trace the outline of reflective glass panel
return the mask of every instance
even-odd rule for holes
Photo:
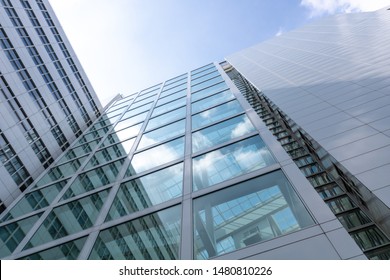
[[[99,129],[103,127],[105,127],[114,123],[119,118],[122,113],[122,110],[117,110],[110,113],[106,113],[102,115],[98,121],[90,128],[93,129]]]
[[[126,96],[123,98],[115,102],[114,106],[122,105],[120,106],[122,106],[126,104],[126,105],[130,104],[133,100],[137,93],[133,93],[133,94]]]
[[[241,136],[254,131],[254,127],[250,121],[245,115],[241,115],[236,117],[206,128],[199,131],[193,133],[192,138],[192,142],[193,152],[199,151],[203,149],[211,147]]]
[[[244,111],[240,105],[237,100],[233,100],[228,102],[197,114],[196,114],[192,116],[192,128],[195,129],[212,123],[223,119],[230,116],[231,116]]]
[[[223,79],[221,76],[217,76],[201,83],[194,85],[191,87],[191,91],[194,92],[206,87],[208,87],[215,84],[220,82],[224,80]]]
[[[151,131],[147,133],[144,133],[137,148],[137,149],[141,149],[158,143],[184,133],[185,129],[185,119],[181,120],[168,125]]]
[[[160,95],[160,98],[167,96],[180,91],[182,92],[186,92],[187,87],[187,83],[185,81],[183,84],[176,86],[177,85],[169,86],[168,85],[169,89],[162,91]]]
[[[120,105],[116,106],[113,106],[109,108],[106,112],[106,113],[110,113],[115,111],[122,112],[127,106],[128,105],[123,105],[119,106]]]
[[[108,190],[106,190],[87,197],[74,201],[68,203],[64,205],[54,208],[47,217],[37,231],[26,245],[25,249],[31,248],[78,232],[93,226],[108,194]]]
[[[109,134],[103,143],[102,146],[103,147],[119,142],[123,141],[132,137],[137,136],[139,132],[142,125],[143,124],[139,124],[132,126],[119,131]]]
[[[144,121],[148,112],[143,112],[145,113],[142,113],[133,117],[123,120],[117,123],[116,127],[115,125],[115,130],[118,131],[130,126],[134,126],[133,125]]]
[[[173,101],[160,106],[155,108],[151,116],[153,117],[167,112],[178,107],[187,105],[186,104],[186,97],[182,97]]]
[[[194,200],[194,258],[199,259],[205,259],[213,257],[264,241],[311,226],[314,222],[282,172],[277,171],[210,194]]]
[[[138,101],[148,98],[152,96],[156,96],[158,94],[159,90],[159,88],[149,91],[142,92],[139,97],[138,97],[136,101]]]
[[[38,182],[36,186],[38,187],[43,186],[51,182],[73,175],[78,169],[84,161],[86,159],[86,155],[84,157],[76,159],[61,165],[51,168]]]
[[[105,260],[114,259],[142,260],[146,259],[151,260],[171,260],[179,258],[180,237],[181,225],[181,206],[176,206],[128,222],[102,231],[99,235],[94,245],[89,259],[101,259]]]
[[[130,108],[125,114],[124,114],[122,118],[123,120],[136,115],[138,114],[149,110],[153,104],[152,102],[133,109]]]
[[[186,113],[186,107],[183,107],[179,108],[164,114],[156,117],[149,120],[146,130],[150,130],[164,125],[181,118],[184,118]]]
[[[115,162],[102,166],[81,174],[77,176],[77,177],[65,193],[62,199],[63,200],[73,197],[82,193],[87,192],[111,183],[115,181],[115,179],[120,171],[124,161],[123,159],[122,159]]]
[[[137,100],[130,106],[134,108],[135,108],[154,101],[156,99],[156,95],[154,95],[149,97],[148,97],[144,99],[142,98],[144,97],[139,97],[140,100],[138,102]]]
[[[170,102],[179,98],[187,95],[187,91],[185,90],[181,90],[183,91],[180,91],[170,95],[163,98],[160,97],[160,98],[156,104],[156,106],[159,106],[166,103]]]
[[[66,184],[68,180],[66,180],[56,183],[44,188],[25,194],[23,198],[10,210],[2,220],[9,220],[23,215],[45,207],[49,205],[59,193]]]
[[[2,258],[9,255],[13,252],[23,239],[32,227],[37,221],[41,215],[41,212],[40,214],[32,216],[28,218],[11,223],[4,226],[0,227],[0,258]]]
[[[147,175],[127,182],[122,184],[116,196],[112,206],[109,212],[106,220],[112,220],[149,207],[164,202],[182,195],[183,169],[183,163],[175,165]]]
[[[234,98],[233,94],[228,90],[221,92],[203,99],[196,102],[192,103],[192,113],[196,113],[223,102],[230,100]]]
[[[106,132],[105,132],[100,135],[98,134],[100,133],[89,133],[82,136],[81,137],[73,146],[77,146],[77,145],[86,143],[91,141],[96,140],[100,138],[106,134]]]
[[[161,83],[156,85],[143,90],[144,91],[141,91],[140,95],[142,95],[146,94],[150,92],[158,92],[159,88],[160,90]]]
[[[362,250],[366,250],[385,244],[389,242],[389,239],[377,228],[374,227],[370,228],[365,228],[355,232],[349,234],[352,236],[352,237]]]
[[[101,139],[102,138],[96,138],[98,139],[92,141],[73,148],[68,150],[64,155],[57,163],[58,164],[59,164],[63,163],[80,156],[88,154],[98,145]]]
[[[367,216],[367,215],[363,213],[360,209],[355,209],[355,210],[344,213],[337,216],[337,217],[344,227],[350,229],[361,226],[365,224],[370,223],[371,221]]]
[[[27,256],[20,259],[27,260],[76,260],[80,252],[83,247],[87,237],[79,239],[65,243],[61,245],[36,253]]]
[[[219,83],[201,90],[196,92],[191,95],[191,98],[192,102],[199,100],[208,96],[210,96],[221,91],[227,90],[228,88],[225,82],[220,82],[222,83]]]
[[[182,137],[177,139],[155,147],[139,153],[135,154],[131,162],[128,170],[128,174],[136,174],[141,172],[155,167],[169,162],[184,157],[184,138]]]
[[[192,79],[191,84],[193,86],[215,77],[220,76],[219,72],[216,69],[215,71],[208,73],[204,73],[206,74],[202,75],[195,79]]]
[[[207,69],[197,73],[196,74],[192,74],[191,77],[192,80],[196,79],[209,73],[216,71],[217,69],[216,67],[212,66]]]
[[[194,190],[199,190],[246,173],[271,165],[275,162],[272,156],[260,137],[255,136],[208,153],[197,157],[193,159],[193,182]]]
[[[186,86],[184,86],[187,82],[186,78],[181,80],[174,83],[168,84],[165,85],[162,91],[163,96],[164,95],[168,95],[165,93],[169,91],[168,90],[175,88],[177,88],[177,89],[173,91],[183,90],[182,89],[186,88]]]
[[[196,74],[206,70],[207,69],[211,68],[215,68],[214,64],[210,63],[211,64],[208,64],[199,68],[195,69],[196,70],[191,71],[191,75],[194,76]]]
[[[132,138],[132,139],[116,144],[100,150],[96,152],[87,164],[84,169],[84,170],[96,166],[103,164],[118,158],[126,156],[129,152],[136,138]]]
[[[91,139],[87,141],[89,141],[93,139],[95,139],[99,137],[102,137],[107,134],[107,133],[112,127],[112,125],[105,127],[101,129],[95,130],[90,130],[92,131],[84,135],[84,137],[82,139],[85,137],[87,139]],[[81,143],[83,143],[82,141]]]

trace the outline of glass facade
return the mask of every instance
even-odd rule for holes
[[[84,133],[71,146],[1,219],[0,230],[3,246],[10,248],[2,255],[25,259],[179,259],[192,251],[194,260],[211,258],[314,225],[314,221],[298,197],[254,124],[255,120],[247,114],[248,104],[237,98],[237,91],[230,86],[219,65],[210,64],[114,102],[98,120]],[[22,246],[10,245],[9,228],[26,224],[17,240]],[[183,222],[192,222],[192,230],[182,226]],[[186,204],[194,208],[188,213],[183,210]],[[345,221],[356,221],[355,217],[345,217]],[[93,239],[86,238],[98,230]]]

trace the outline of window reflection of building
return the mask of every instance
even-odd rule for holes
[[[281,172],[277,171],[213,193],[199,198],[194,201],[195,257],[201,259],[213,257],[285,234],[301,229],[314,224],[312,219],[298,198],[294,190]]]

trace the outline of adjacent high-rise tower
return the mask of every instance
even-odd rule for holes
[[[34,1],[21,1],[1,0],[0,5],[0,120],[0,211],[2,211],[32,183],[34,179],[44,171],[83,131],[90,124],[99,116],[101,108],[100,103],[64,33],[56,17],[47,1],[40,0]]]

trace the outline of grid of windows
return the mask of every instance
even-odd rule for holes
[[[37,225],[16,252],[9,251],[19,258],[35,259],[47,257],[52,258],[129,259],[180,259],[183,246],[194,252],[194,258],[209,258],[312,225],[313,221],[275,161],[243,107],[214,64],[210,64],[140,92],[117,100],[64,154],[26,193],[3,218],[0,230],[20,217],[28,217],[28,213],[20,210],[20,205],[28,203],[31,215],[43,215],[41,224]],[[217,228],[212,232],[208,224],[210,205],[206,208],[204,201],[212,200],[219,214],[230,217],[214,216],[218,227],[224,217],[230,231],[210,242],[209,237],[220,233]],[[238,221],[228,220],[245,213],[258,216],[256,227],[244,223],[238,228]],[[256,184],[248,183],[251,187],[244,191],[238,191],[237,180],[240,176],[253,179]],[[194,204],[194,217],[183,216],[183,204],[190,199]],[[193,233],[183,239],[183,220],[194,221]],[[97,224],[100,230],[92,240],[84,242],[85,236],[97,230]],[[49,249],[44,244],[55,239],[58,244]],[[219,202],[215,197],[228,199],[224,193],[230,193],[230,201]],[[87,247],[82,256],[78,255],[83,245]],[[222,214],[222,207],[231,207],[229,211]],[[241,240],[240,246],[233,242],[235,238]],[[193,193],[192,197],[184,196],[184,193]],[[263,175],[274,170],[274,175]],[[180,240],[188,240],[184,245]],[[208,228],[206,234],[202,227]],[[233,223],[237,230],[232,230]],[[256,234],[262,238],[254,238]],[[273,205],[271,210],[267,205]]]
[[[36,86],[34,82],[21,59],[13,46],[6,33],[4,29],[0,26],[0,44],[2,48],[5,52],[9,60],[15,71],[17,71],[18,76],[26,90],[32,99],[38,107],[44,118],[47,122],[50,128],[50,130],[54,138],[63,151],[70,145],[54,117],[45,100]]]

